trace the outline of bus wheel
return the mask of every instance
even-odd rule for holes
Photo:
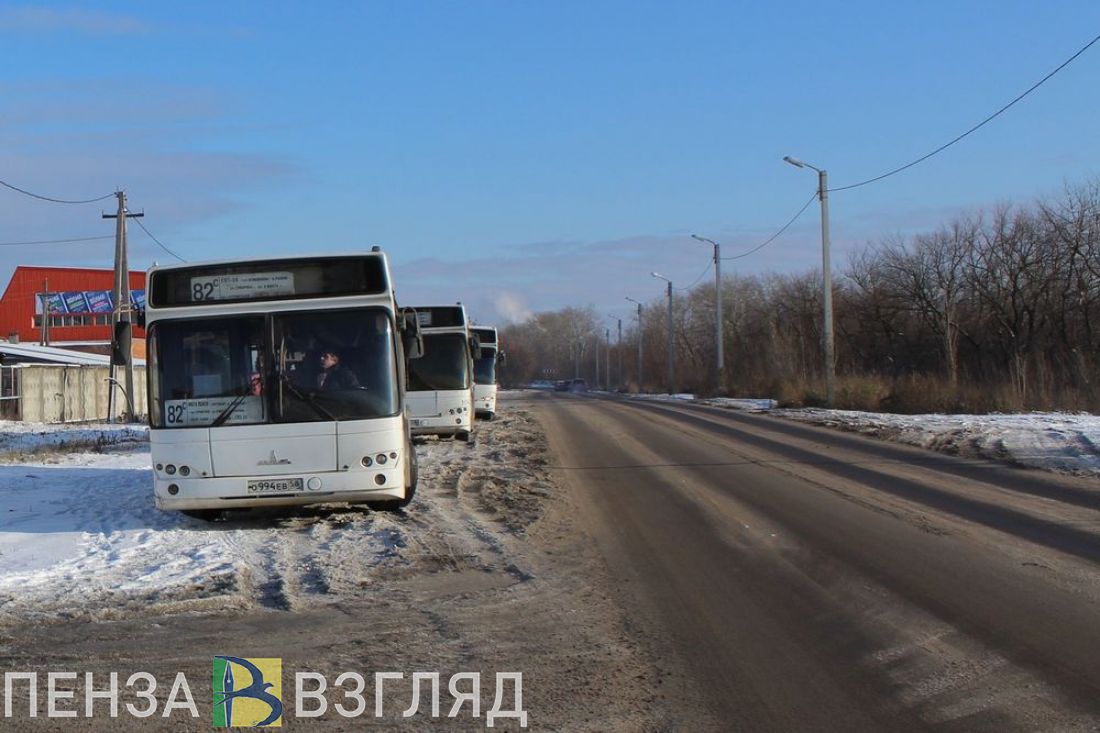
[[[470,438],[470,431],[462,431],[455,434],[455,439],[459,441],[465,442],[469,442]]]
[[[223,514],[222,510],[210,509],[195,509],[191,510],[181,510],[181,514],[194,519],[207,522],[212,522],[221,518]]]
[[[374,511],[398,511],[406,507],[412,500],[415,494],[418,482],[418,458],[411,442],[406,446],[409,453],[409,483],[406,487],[404,499],[367,502],[367,507]]]

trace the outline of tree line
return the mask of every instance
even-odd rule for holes
[[[1003,205],[951,220],[934,230],[907,236],[889,236],[865,244],[834,277],[837,407],[907,411],[986,411],[1002,409],[1100,409],[1100,180],[1065,188],[1059,196],[1022,206]],[[738,275],[722,281],[725,371],[715,379],[714,282],[701,284],[673,298],[674,389],[696,393],[778,398],[782,403],[811,405],[823,403],[822,278],[820,270],[792,274]],[[588,306],[538,314],[501,332],[510,360],[504,379],[511,384],[579,376],[594,384],[599,350],[600,383],[631,390],[666,391],[667,300],[658,299],[643,307],[642,316],[623,323],[623,377],[619,381],[617,326]],[[608,383],[606,329],[611,323],[610,379]],[[638,338],[642,346],[641,381],[637,361]]]

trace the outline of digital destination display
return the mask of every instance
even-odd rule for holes
[[[336,257],[245,262],[154,270],[149,276],[147,296],[151,307],[191,306],[252,301],[344,296],[388,293],[389,285],[382,257],[375,255],[359,257]]]

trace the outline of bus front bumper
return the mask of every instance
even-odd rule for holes
[[[382,471],[346,471],[278,476],[249,476],[235,477],[154,479],[155,502],[158,509],[168,510],[220,509],[316,504],[321,503],[353,503],[404,498],[406,489],[403,465]],[[384,479],[379,485],[377,476]]]
[[[445,416],[410,418],[410,431],[412,435],[431,435],[451,436],[471,432],[471,421],[467,415],[460,418],[450,415]]]

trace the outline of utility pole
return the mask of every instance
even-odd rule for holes
[[[716,334],[716,358],[715,389],[720,395],[723,391],[724,358],[723,337],[723,323],[720,245],[712,240],[692,234],[693,239],[713,245],[713,255],[715,267],[715,299],[716,305],[715,312]]]
[[[600,344],[598,332],[595,335],[595,350],[594,354],[595,366],[595,388],[600,390]]]
[[[674,356],[673,317],[673,285],[671,280],[655,272],[651,272],[652,276],[666,281],[667,285],[667,374],[669,394],[675,394],[674,365]]]
[[[612,329],[606,328],[604,330],[604,334],[607,338],[607,349],[604,353],[604,365],[608,368],[603,371],[607,374],[607,388],[608,390],[612,389]]]
[[[618,329],[617,345],[618,359],[618,385],[621,390],[624,386],[623,379],[623,365],[622,342],[622,319],[617,317]]]
[[[637,366],[638,388],[639,392],[643,392],[643,326],[642,318],[643,310],[642,303],[626,296],[627,300],[637,305],[638,331],[637,360]]]
[[[40,342],[42,346],[50,346],[50,334],[49,330],[50,324],[50,295],[48,283],[48,279],[44,280],[42,299],[42,318],[40,332]]]
[[[673,290],[672,282],[668,281],[667,285],[668,307],[668,317],[667,328],[668,334],[667,357],[668,366],[667,364],[669,390],[669,395],[675,394],[674,365],[674,347],[673,324]]]
[[[142,218],[144,213],[129,213],[126,208],[126,198],[125,191],[116,191],[117,203],[117,214],[101,214],[104,219],[116,218],[116,230],[115,245],[112,322],[112,353],[120,347],[120,330],[125,334],[121,339],[121,343],[130,346],[130,353],[125,354],[125,395],[129,406],[127,410],[127,421],[134,421],[134,377],[132,353],[132,310],[130,294],[126,231],[126,218]],[[112,359],[109,375],[111,389],[108,400],[108,422],[114,422],[117,409],[115,390],[117,386],[117,368]]]
[[[823,284],[823,334],[824,368],[826,387],[826,401],[829,408],[834,407],[835,391],[835,347],[832,296],[828,199],[827,171],[816,167],[790,156],[785,156],[783,161],[800,168],[810,168],[818,173],[818,196],[821,208],[822,256]]]

